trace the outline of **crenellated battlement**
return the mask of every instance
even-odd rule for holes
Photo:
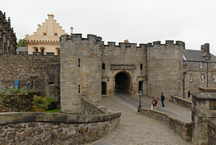
[[[60,41],[70,41],[68,40],[73,41],[85,41],[88,40],[86,41],[97,42],[102,42],[102,37],[96,36],[98,35],[89,34],[88,33],[87,38],[82,37],[82,34],[78,33],[74,34],[68,35],[63,35],[60,37]]]
[[[113,47],[126,48],[150,48],[156,46],[170,46],[168,45],[173,46],[179,46],[185,48],[185,43],[182,41],[166,40],[165,43],[161,43],[161,41],[154,41],[151,43],[141,44],[143,43],[139,44],[135,43],[131,43],[119,42],[120,43],[114,42],[107,42],[107,45],[105,45],[105,48]]]
[[[161,43],[161,41],[154,41],[151,43],[141,44],[125,42],[113,42],[115,41],[110,42],[109,40],[105,46],[104,44],[104,48],[133,48],[131,49],[138,48],[149,48],[157,46],[159,47],[162,46],[177,46],[185,48],[185,43],[183,41],[165,40],[165,43]],[[96,43],[101,42],[99,43],[103,44],[102,37],[96,36],[98,35],[89,34],[88,33],[87,38],[82,37],[82,34],[76,33],[78,34],[65,35],[61,36],[60,40],[62,41],[63,40],[68,41],[66,40],[77,41],[90,41]]]
[[[185,42],[181,41],[167,40],[166,39],[164,44],[161,43],[161,41],[154,41],[152,44],[152,46],[165,46],[163,45],[170,46],[168,45],[173,46],[174,45],[179,46],[185,48]],[[150,43],[149,46],[150,48]]]

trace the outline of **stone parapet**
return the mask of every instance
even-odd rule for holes
[[[210,145],[214,145],[216,140],[216,117],[213,122],[211,119],[211,122],[210,120],[208,124],[209,136],[209,143]]]
[[[192,101],[188,99],[176,96],[171,96],[170,98],[170,102],[174,103],[181,106],[188,108],[192,108]]]
[[[82,99],[82,114],[92,114],[90,115],[97,114],[101,114],[110,113],[114,113],[112,112],[105,107],[98,104],[93,103],[84,99]]]
[[[170,116],[164,113],[154,110],[143,109],[141,110],[141,114],[142,114],[151,118],[164,122],[166,124],[173,130],[183,139],[190,142],[192,141],[192,123],[190,122],[184,122]]]
[[[215,95],[216,97],[216,93],[214,90],[210,89],[201,89],[202,92],[193,96],[192,101],[193,103],[192,112],[193,130],[193,141],[194,145],[215,145],[211,143],[215,143],[215,139],[216,121],[215,123],[216,115],[216,100]]]
[[[75,145],[79,145],[94,141],[101,138],[115,128],[116,128],[119,123],[120,119],[121,113],[106,114],[96,115],[76,115],[64,113],[37,113],[33,112],[19,113],[15,112],[13,113],[0,113],[0,144],[4,144],[23,145],[27,145],[31,144],[32,145],[44,144],[61,145],[59,144],[69,145],[73,144]]]

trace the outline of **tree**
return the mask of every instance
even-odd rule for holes
[[[17,42],[17,47],[26,47],[27,45],[27,44],[26,40],[22,39],[19,39],[18,44]]]

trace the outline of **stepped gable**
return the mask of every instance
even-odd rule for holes
[[[54,18],[54,15],[50,14],[48,14],[48,19],[44,20],[46,21],[40,25],[39,23],[37,30],[31,35],[27,35],[25,39],[29,42],[36,43],[45,43],[54,42],[58,43],[59,41],[59,37],[62,35],[66,34],[62,27],[60,25]]]

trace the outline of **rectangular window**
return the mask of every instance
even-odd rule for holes
[[[210,101],[209,105],[209,109],[212,110],[216,110],[216,101]]]
[[[102,84],[102,95],[106,95],[107,93],[107,83],[106,82],[102,82],[101,86]]]
[[[80,58],[78,58],[78,67],[80,67]]]
[[[102,70],[105,70],[106,68],[105,64],[103,62],[102,64]]]
[[[80,93],[80,85],[78,85],[78,93]]]
[[[139,91],[143,91],[143,81],[139,81],[139,88],[138,86]]]
[[[143,64],[140,64],[140,70],[143,70]]]

